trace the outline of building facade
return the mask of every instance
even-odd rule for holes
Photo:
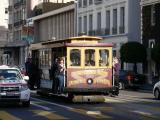
[[[61,40],[69,37],[73,37],[75,35],[74,31],[75,32],[74,28],[75,26],[75,20],[74,22],[75,12],[74,14],[75,5],[72,1],[71,3],[72,4],[65,7],[51,11],[35,17],[31,18],[34,22],[34,43],[42,42],[50,40]]]
[[[33,36],[34,35],[30,36],[30,31],[32,35],[33,33],[33,27],[30,27],[30,24],[32,24],[32,21],[28,20],[30,21],[26,20],[34,16],[34,9],[38,4],[45,3],[57,3],[62,2],[64,3],[69,1],[71,0],[8,0],[9,2],[9,7],[8,5],[9,13],[9,24],[8,22],[9,30],[9,42],[6,47],[6,50],[9,51],[10,55],[9,55],[12,60],[12,64],[17,65],[24,65],[26,57],[30,57],[28,50],[28,47],[31,42],[33,42]]]
[[[77,29],[78,33],[76,34],[81,35],[79,34],[84,33],[88,35],[93,35],[103,37],[102,43],[103,42],[107,42],[112,43],[114,44],[113,55],[119,57],[120,57],[119,51],[122,44],[123,44],[129,41],[136,41],[140,42],[140,0],[78,0],[77,5]]]
[[[0,9],[1,16],[0,19],[0,64],[7,64],[8,62],[8,56],[4,49],[5,46],[8,41],[8,1],[6,0],[2,1],[1,0]]]
[[[0,19],[0,26],[5,26],[3,27],[8,28],[8,1],[6,0],[2,1],[1,0],[0,9],[1,16]]]
[[[6,46],[6,51],[8,51],[10,58],[12,62],[12,63],[9,64],[20,65],[24,64],[25,58],[25,46],[28,44],[27,41],[23,40],[23,27],[24,27],[26,23],[26,19],[29,17],[30,17],[32,11],[31,8],[31,0],[8,0],[9,2],[8,11],[9,9],[9,20],[8,24],[9,32],[8,38],[9,37],[8,41],[9,41],[7,45]]]
[[[34,42],[30,45],[29,49],[34,57],[33,62],[37,60],[39,60],[39,67],[44,69],[42,71],[45,77],[49,75],[49,71],[47,71],[51,68],[51,64],[53,59],[54,52],[54,48],[43,48],[42,43],[47,42],[57,41],[66,39],[67,38],[75,36],[75,6],[74,2],[71,2],[71,4],[65,7],[54,10],[43,14],[35,17],[29,18],[33,20],[34,26]],[[49,79],[48,77],[47,79]]]
[[[148,78],[151,79],[152,75],[157,75],[156,66],[156,65],[151,59],[151,50],[154,46],[156,44],[160,43],[160,12],[160,0],[141,0],[141,7],[142,13],[141,17],[142,21],[142,27],[141,33],[142,31],[142,37],[141,35],[143,45],[147,48],[148,57],[147,62],[144,69],[146,74],[148,74]]]

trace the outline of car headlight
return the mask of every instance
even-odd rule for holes
[[[22,84],[20,90],[23,91],[29,89],[27,84]]]

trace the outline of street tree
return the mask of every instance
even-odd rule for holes
[[[136,74],[137,72],[137,63],[143,63],[146,59],[146,49],[141,43],[137,42],[133,42],[135,41],[131,42],[128,42],[122,45],[120,49],[120,54],[122,63],[122,67],[124,62],[129,63],[133,63],[134,65],[133,69]]]

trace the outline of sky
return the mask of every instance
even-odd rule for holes
[[[9,15],[5,14],[5,8],[8,8],[8,0],[1,0],[0,5],[0,17],[1,15],[0,20],[0,26],[5,26],[7,29],[8,25],[8,16]]]

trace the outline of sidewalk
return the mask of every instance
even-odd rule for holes
[[[154,85],[150,84],[145,84],[141,85],[139,89],[142,90],[148,91],[152,92]]]
[[[153,90],[154,85],[160,80],[157,79],[153,79],[152,82],[152,84],[147,83],[143,84],[140,86],[140,90],[143,90],[152,92]]]

